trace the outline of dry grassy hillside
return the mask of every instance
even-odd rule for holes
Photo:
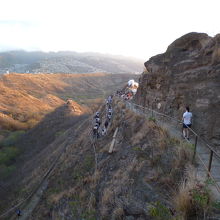
[[[5,200],[5,204],[0,204],[1,211],[10,204],[10,201],[19,199],[26,195],[35,183],[39,182],[39,178],[59,151],[63,146],[59,139],[68,129],[72,129],[69,135],[73,139],[74,129],[80,124],[92,109],[92,107],[96,108],[100,101],[106,96],[125,84],[132,75],[119,75],[103,74],[98,74],[77,75],[59,74],[40,74],[36,75],[30,74],[10,74],[2,76],[0,80],[0,176],[0,197]],[[65,104],[67,98],[71,98],[85,105],[81,105],[72,100],[69,104]],[[75,140],[71,139],[72,143]],[[58,140],[58,143],[53,141]],[[26,132],[20,130],[27,130]]]
[[[47,113],[64,103],[66,99],[70,98],[81,104],[92,106],[93,105],[108,94],[111,93],[125,84],[127,80],[135,76],[123,74],[124,75],[116,74],[113,75],[109,74],[96,73],[98,74],[79,74],[75,75],[69,74],[11,74],[3,75],[0,79],[0,120],[1,128],[9,130],[21,130],[31,128]]]
[[[178,188],[187,167],[191,167],[190,162],[192,151],[191,147],[178,140],[172,138],[168,135],[167,131],[161,128],[152,120],[138,116],[126,109],[123,103],[115,102],[113,120],[106,136],[100,139],[95,142],[97,161],[97,168],[95,161],[95,156],[91,139],[87,137],[91,129],[84,130],[71,146],[63,157],[59,167],[50,179],[48,189],[30,218],[42,220],[51,219],[84,219],[89,220],[102,219],[108,220],[113,219],[136,220],[159,219],[163,220],[180,219],[185,219],[184,215],[195,213],[190,204],[190,197],[187,191],[184,197],[179,197],[177,192],[175,198],[181,205],[175,206],[173,200],[174,191]],[[113,154],[108,154],[108,151],[114,131],[118,127],[119,129]],[[180,206],[183,210],[177,210]]]
[[[12,132],[0,144],[0,194],[1,200],[5,202],[0,204],[0,214],[8,207],[16,203],[26,196],[40,182],[43,175],[51,164],[57,157],[62,150],[67,144],[70,145],[73,140],[75,134],[75,130],[88,116],[83,108],[76,103],[73,103],[60,106],[54,111],[46,115],[35,127],[24,133],[20,131]],[[75,111],[72,109],[74,104]],[[70,139],[66,137],[70,137]]]
[[[28,219],[35,220],[62,219],[109,220],[113,219],[134,220],[184,220],[202,216],[204,211],[210,216],[214,206],[210,206],[211,200],[205,186],[197,183],[194,176],[187,173],[193,174],[193,167],[191,163],[193,149],[191,145],[170,136],[167,130],[163,129],[152,119],[137,115],[126,108],[125,104],[116,99],[113,104],[113,117],[107,135],[95,141],[90,138],[92,119],[85,115],[77,115],[66,105],[60,107],[48,115],[34,128],[21,137],[17,144],[23,152],[16,159],[16,174],[3,180],[0,185],[8,189],[8,193],[0,188],[1,197],[5,202],[1,204],[0,209],[1,213],[13,204],[15,204],[31,192],[40,181],[45,172],[61,151],[65,149],[54,171],[49,179],[47,188],[37,207],[30,201],[28,201],[34,209]],[[114,133],[117,127],[119,127],[113,154],[108,154],[109,147]],[[105,104],[101,109],[101,117],[105,118]],[[20,208],[25,212],[25,206]]]

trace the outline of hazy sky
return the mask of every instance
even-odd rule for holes
[[[58,0],[0,0],[0,50],[15,49],[38,50],[48,51],[71,50],[81,52],[90,51],[131,56],[141,58],[145,60],[154,55],[164,52],[169,44],[177,38],[189,32],[205,32],[212,36],[220,32],[220,16],[219,12],[220,4],[220,0]]]

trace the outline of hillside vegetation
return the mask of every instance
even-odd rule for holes
[[[63,147],[59,140],[65,132],[71,129],[71,133],[67,133],[72,136],[75,128],[80,125],[90,112],[95,111],[100,102],[103,102],[103,98],[117,89],[122,87],[133,76],[128,74],[113,74],[115,75],[101,73],[97,74],[81,74],[77,75],[63,74],[11,74],[3,75],[0,80],[0,123],[1,127],[0,132],[0,197],[5,200],[5,203],[0,205],[0,209],[8,205],[7,201],[9,202],[23,197],[40,181],[40,177],[47,167],[50,162],[55,158]],[[67,105],[66,100],[70,98],[73,100]],[[53,141],[58,140],[58,143]]]
[[[186,170],[193,170],[190,164],[192,153],[191,147],[184,143],[169,136],[168,132],[158,126],[155,122],[150,119],[139,116],[126,109],[124,104],[119,101],[115,101],[114,106],[114,116],[110,127],[106,136],[95,141],[96,155],[94,153],[92,139],[89,138],[90,128],[83,131],[63,157],[61,164],[50,178],[49,184],[45,194],[40,203],[32,214],[31,219],[84,219],[88,220],[103,219],[122,219],[131,220],[138,219],[142,220],[151,219],[184,219],[184,215],[187,216],[195,213],[194,209],[189,207],[177,212],[174,217],[173,211],[176,207],[173,204],[174,189],[178,188]],[[108,152],[114,131],[118,127],[119,129],[113,154],[108,154]],[[178,194],[175,198],[179,202]],[[97,157],[97,166],[94,158]],[[190,201],[188,199],[186,202],[190,205]]]
[[[67,74],[11,74],[3,75],[0,79],[0,122],[2,129],[13,130],[25,130],[30,128],[40,121],[45,114],[52,111],[57,107],[65,103],[69,97],[80,104],[89,106],[91,109],[98,102],[106,96],[122,86],[127,82],[127,80],[134,77],[133,75],[125,74],[122,75],[118,74],[110,74],[98,73],[96,74],[79,74],[75,75]]]
[[[26,132],[20,131],[12,132],[4,131],[6,137],[0,143],[0,196],[4,203],[0,203],[0,212],[2,213],[5,208],[10,206],[15,203],[18,203],[21,199],[26,197],[41,180],[43,176],[52,163],[58,156],[63,149],[68,146],[74,141],[75,131],[76,128],[81,125],[88,116],[86,110],[78,105],[77,111],[73,111],[71,105],[66,105],[66,104],[56,108],[53,112],[49,113],[33,128]],[[76,108],[76,103],[74,103],[74,107]]]

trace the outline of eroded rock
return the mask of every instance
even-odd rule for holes
[[[220,33],[213,38],[203,33],[189,33],[176,40],[170,45],[165,53],[150,58],[145,64],[146,70],[142,75],[139,82],[140,86],[135,98],[137,103],[146,106],[150,107],[181,120],[185,106],[189,106],[194,116],[193,125],[193,129],[203,136],[207,139],[211,140],[214,145],[218,145],[220,148],[220,139],[218,133],[220,125],[220,40]],[[162,103],[160,109],[158,103]]]

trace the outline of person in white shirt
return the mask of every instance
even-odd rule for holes
[[[189,129],[187,128],[190,128],[192,124],[192,114],[189,110],[189,107],[186,107],[186,111],[183,115],[183,120],[182,118],[183,122],[183,137],[188,139],[189,141]]]
[[[102,129],[102,136],[105,136],[106,134],[106,128],[104,126]]]

